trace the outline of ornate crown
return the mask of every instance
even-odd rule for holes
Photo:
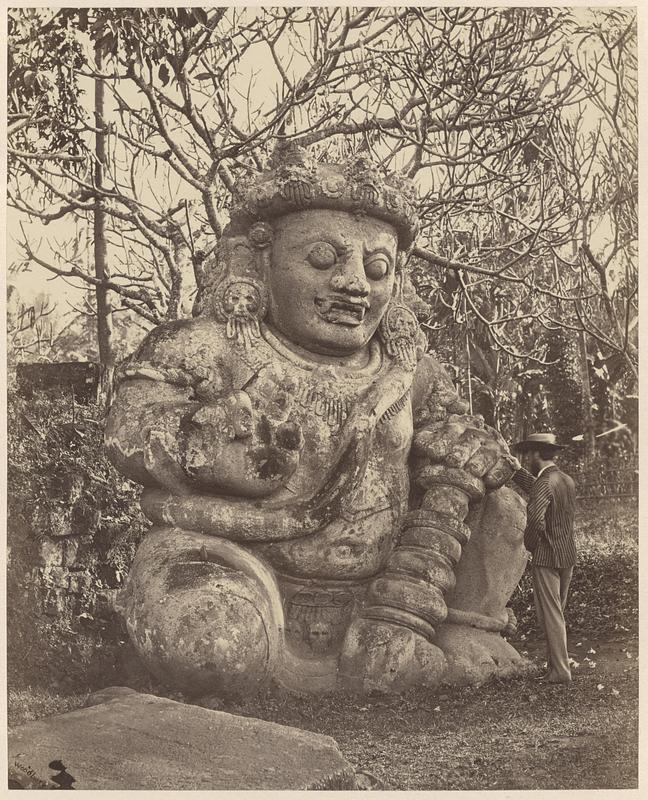
[[[270,220],[291,212],[312,209],[328,209],[364,213],[392,224],[398,232],[400,247],[408,250],[416,237],[419,222],[416,207],[416,195],[413,183],[403,176],[395,174],[383,175],[366,156],[355,157],[344,165],[317,162],[308,150],[292,142],[279,142],[271,160],[270,170],[246,176],[237,183],[235,190],[235,203],[230,215],[234,227],[249,226],[257,221]]]

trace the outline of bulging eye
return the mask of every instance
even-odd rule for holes
[[[337,253],[334,247],[330,244],[326,242],[318,242],[313,246],[308,255],[307,259],[312,266],[318,269],[325,270],[333,266],[337,260]]]
[[[387,256],[382,254],[378,254],[368,258],[365,262],[365,272],[368,278],[372,280],[378,280],[384,278],[388,273],[390,266],[390,262]]]

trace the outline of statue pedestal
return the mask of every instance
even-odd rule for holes
[[[329,737],[256,719],[243,717],[184,704],[114,686],[96,694],[97,705],[25,724],[10,732],[8,746],[9,779],[11,788],[47,789],[70,788],[85,790],[326,790],[356,788],[354,770],[343,758],[334,740]]]

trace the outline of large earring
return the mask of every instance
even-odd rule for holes
[[[233,339],[247,349],[252,348],[260,336],[260,323],[266,315],[268,304],[268,295],[261,262],[268,257],[273,235],[272,228],[266,223],[259,222],[251,226],[245,237],[240,236],[226,237],[222,240],[220,258],[225,264],[224,277],[217,281],[212,292],[212,310],[217,320],[225,324],[226,338]]]
[[[406,369],[415,370],[420,356],[422,332],[415,314],[403,300],[404,275],[400,273],[397,278],[392,299],[380,323],[378,331],[381,340],[388,355]]]
[[[234,276],[225,279],[217,286],[214,297],[214,309],[217,319],[226,324],[226,336],[230,339],[234,339],[248,349],[254,346],[255,342],[260,336],[260,330],[259,323],[265,316],[267,309],[267,291],[262,282],[250,276],[240,277]]]

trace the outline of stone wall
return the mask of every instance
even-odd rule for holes
[[[21,363],[16,366],[17,389],[22,395],[30,399],[34,397],[34,393],[43,392],[65,395],[79,403],[84,404],[96,401],[100,375],[100,365],[94,362],[58,362],[54,363]]]

